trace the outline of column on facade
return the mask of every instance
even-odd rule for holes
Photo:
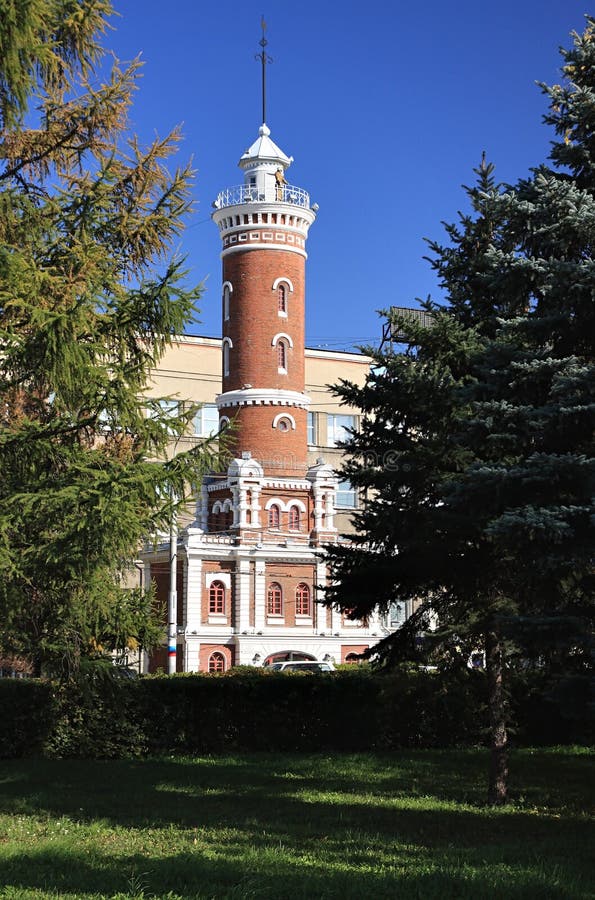
[[[231,487],[232,499],[233,523],[234,528],[240,526],[240,510],[239,501],[240,491],[238,485],[234,485]]]
[[[235,590],[235,608],[234,625],[236,633],[242,633],[249,630],[250,624],[251,577],[252,562],[248,559],[238,559],[236,565]]]
[[[317,531],[321,531],[323,527],[324,501],[324,496],[319,486],[315,482],[314,487],[314,529]]]
[[[201,558],[190,551],[187,554],[187,558],[184,575],[184,609],[185,623],[187,632],[195,631],[199,631],[201,626],[202,606],[202,593],[203,563]]]
[[[266,623],[266,565],[264,560],[258,559],[255,561],[254,574],[254,598],[255,616],[254,625],[256,632],[264,630]]]
[[[260,503],[261,493],[261,486],[259,483],[255,483],[251,485],[252,507],[252,524],[256,527],[261,527],[261,507]]]
[[[324,499],[325,513],[325,530],[330,531],[335,530],[334,521],[335,508],[334,505],[334,491],[329,489],[326,492]]]
[[[202,531],[206,532],[208,529],[208,491],[206,483],[203,481],[200,492],[199,498],[197,499],[196,520],[196,524]]]

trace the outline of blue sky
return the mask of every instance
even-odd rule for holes
[[[443,240],[442,221],[452,222],[466,202],[461,185],[473,183],[473,170],[485,149],[499,180],[512,183],[546,158],[553,133],[540,122],[547,104],[535,81],[560,82],[558,47],[571,45],[570,31],[584,29],[585,0],[472,0],[414,3],[345,0],[340,5],[322,0],[268,5],[247,0],[216,4],[202,0],[114,0],[119,15],[103,44],[125,61],[141,53],[145,66],[131,114],[131,129],[145,141],[181,123],[184,136],[179,161],[191,158],[197,171],[194,193],[197,205],[178,249],[187,256],[192,281],[205,280],[200,319],[193,333],[220,336],[220,244],[217,230],[210,219],[211,203],[220,190],[243,181],[237,160],[257,136],[262,116],[259,50],[261,14],[267,22],[268,53],[274,61],[267,69],[267,120],[273,140],[295,160],[287,174],[288,181],[307,190],[320,209],[308,240],[306,345],[339,350],[379,341],[383,322],[376,310],[392,305],[416,305],[416,297],[439,296],[435,277],[426,260],[424,237]]]

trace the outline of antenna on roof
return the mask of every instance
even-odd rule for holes
[[[262,69],[262,123],[266,124],[266,63],[273,63],[273,59],[267,54],[266,49],[268,43],[265,36],[266,28],[266,23],[263,15],[261,19],[262,37],[259,43],[262,48],[261,53],[256,54],[255,59],[261,61]]]

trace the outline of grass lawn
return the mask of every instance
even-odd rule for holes
[[[595,844],[592,818],[593,758],[584,750],[516,751],[512,757],[511,805],[496,811],[483,806],[487,760],[485,751],[405,751],[393,754],[363,754],[334,757],[279,754],[212,758],[130,761],[0,760],[0,898],[14,900],[37,898],[100,898],[139,900],[150,898],[268,898],[274,900],[333,898],[481,898],[595,898],[593,859]]]

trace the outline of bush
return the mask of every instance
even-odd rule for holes
[[[68,685],[53,685],[47,682],[0,680],[0,713],[3,725],[0,735],[0,755],[7,757],[39,752],[59,757],[116,758],[144,755],[198,755],[248,751],[347,752],[408,748],[471,746],[483,742],[487,725],[485,672],[472,670],[429,672],[410,667],[383,672],[356,666],[330,674],[282,673],[244,667],[220,675],[194,674],[150,676],[132,680],[117,679],[112,670],[97,670]],[[511,710],[516,721],[515,740],[518,745],[587,743],[591,740],[589,683],[583,678],[571,684],[549,682],[541,672],[513,676]]]
[[[432,672],[416,669],[405,669],[387,673],[379,685],[382,714],[381,740],[390,748],[399,747],[440,748],[475,745],[483,742],[487,723],[485,672],[466,669],[446,672]]]
[[[36,754],[41,751],[53,724],[53,711],[51,684],[31,679],[0,678],[0,721],[3,725],[0,729],[0,758],[12,758]]]
[[[67,683],[53,685],[52,695],[53,711],[53,727],[45,742],[45,753],[52,757],[105,758],[123,758],[143,755],[147,751],[145,736],[146,724],[142,719],[138,688],[138,682],[120,679],[111,666],[109,670],[100,669]]]

